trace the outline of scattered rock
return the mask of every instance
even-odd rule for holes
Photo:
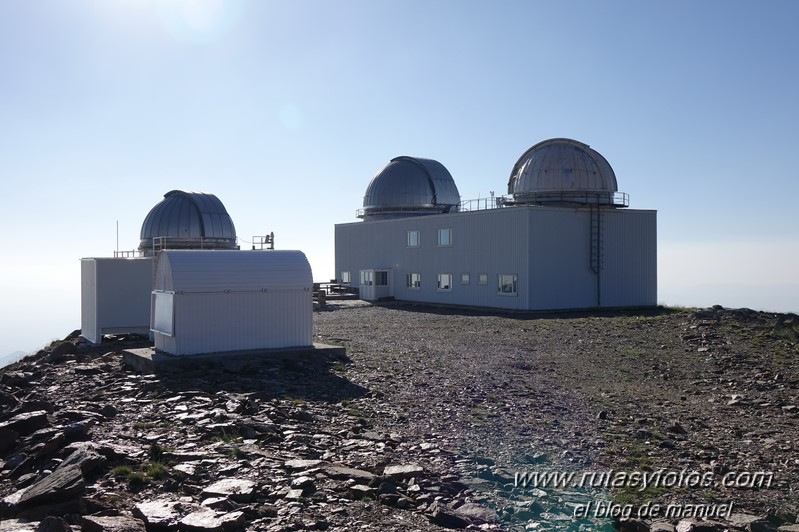
[[[133,515],[142,520],[147,528],[151,527],[156,528],[170,528],[176,526],[184,513],[192,510],[185,504],[180,502],[168,500],[155,500],[136,504],[133,510]]]
[[[61,465],[53,472],[32,485],[23,492],[18,499],[17,506],[21,508],[73,498],[81,494],[85,489],[82,472],[78,465],[69,465],[65,466]]]
[[[82,516],[81,526],[82,532],[145,532],[145,528],[144,524],[141,520],[126,516]]]
[[[244,512],[238,511],[227,513],[220,513],[207,509],[199,509],[188,514],[179,521],[180,525],[189,530],[217,532],[237,527],[244,521]]]
[[[219,496],[227,497],[237,502],[247,502],[251,501],[254,495],[256,487],[256,483],[252,481],[244,479],[228,478],[216,482],[207,487],[202,491],[202,495],[206,497]]]
[[[409,464],[407,465],[398,465],[388,466],[383,470],[383,475],[396,478],[409,478],[420,475],[424,472],[424,468],[416,464]]]
[[[49,513],[85,530],[265,530],[423,530],[444,527],[489,530],[590,530],[614,525],[613,521],[574,520],[576,506],[608,498],[608,492],[518,484],[518,475],[526,471],[623,471],[638,461],[669,471],[710,472],[718,478],[730,471],[775,471],[768,488],[709,490],[717,500],[731,501],[749,516],[722,522],[686,518],[679,526],[687,530],[768,531],[795,527],[797,508],[791,480],[799,465],[796,459],[799,369],[789,363],[798,353],[792,334],[799,317],[717,308],[702,314],[670,310],[540,317],[441,311],[395,303],[375,305],[360,302],[351,306],[333,304],[315,317],[315,334],[349,344],[351,360],[247,360],[215,367],[200,364],[170,375],[141,375],[123,368],[116,337],[94,347],[72,338],[58,366],[48,366],[43,352],[0,372],[0,528],[36,529]],[[673,532],[678,522],[630,520],[615,522],[617,529]],[[708,490],[690,489],[655,496],[661,502],[697,503]],[[49,528],[64,524],[51,518]]]
[[[7,421],[0,423],[0,430],[7,429],[15,432],[20,436],[25,436],[45,427],[49,424],[46,411],[40,410],[41,411],[25,412],[18,414]]]
[[[4,427],[0,427],[0,452],[4,452],[8,450],[13,449],[16,445],[17,439],[19,435],[16,431],[9,428]]]

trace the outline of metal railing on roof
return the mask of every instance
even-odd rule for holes
[[[509,205],[518,204],[538,204],[542,205],[553,204],[588,205],[603,205],[617,207],[629,207],[629,194],[618,192],[592,191],[542,191],[517,194],[512,198],[508,198],[505,203]]]
[[[465,200],[461,201],[459,207],[459,211],[474,211],[492,209],[505,207],[507,203],[513,199],[508,196],[497,196],[491,195],[490,197]]]
[[[133,249],[135,250],[114,250],[114,258],[135,258],[144,256],[144,253],[142,251]]]

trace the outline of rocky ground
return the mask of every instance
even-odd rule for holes
[[[0,530],[440,530],[458,528],[493,530],[799,530],[799,457],[796,438],[799,433],[799,317],[736,309],[672,310],[554,314],[476,312],[394,303],[332,302],[314,316],[317,341],[346,346],[347,359],[321,357],[233,359],[217,366],[193,364],[173,374],[141,375],[123,367],[121,350],[148,344],[132,338],[111,339],[99,347],[82,343],[74,336],[0,372]],[[561,486],[534,474],[574,474]],[[653,504],[662,509],[652,518]]]

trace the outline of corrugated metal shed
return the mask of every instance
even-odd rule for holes
[[[308,346],[312,345],[312,272],[306,256],[301,251],[234,251],[169,250],[158,253],[152,302],[153,310],[151,323],[156,349],[176,355],[181,355]]]

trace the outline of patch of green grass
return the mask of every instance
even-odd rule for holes
[[[476,407],[471,409],[470,414],[471,417],[476,419],[481,420],[485,417],[485,412],[482,408],[478,407]]]
[[[670,490],[664,487],[650,485],[642,490],[638,487],[632,486],[625,486],[618,491],[613,493],[613,500],[621,506],[629,504],[635,507],[652,501],[665,494],[674,492],[674,490]]]
[[[236,446],[231,446],[228,453],[229,458],[235,460],[241,460],[246,459],[248,455],[242,450]]]
[[[131,467],[124,465],[114,467],[111,471],[111,475],[115,478],[127,478],[133,473],[133,469]]]
[[[132,472],[127,478],[129,487],[134,488],[143,486],[148,483],[147,476],[142,472]]]
[[[151,462],[161,462],[163,457],[163,453],[167,450],[158,444],[152,443],[149,449],[148,455]]]
[[[292,405],[297,406],[303,406],[307,404],[307,402],[304,398],[298,397],[289,397],[285,400],[289,401]]]
[[[169,467],[164,464],[160,462],[151,462],[144,463],[144,474],[149,478],[156,479],[160,479],[164,478],[168,476],[170,471]]]
[[[352,406],[351,406],[346,409],[347,416],[348,415],[354,417],[359,418],[364,416],[364,414],[361,410],[356,407]]]
[[[639,348],[625,347],[618,351],[618,354],[621,356],[627,358],[641,358],[646,354],[645,351]]]
[[[228,431],[223,429],[220,435],[215,436],[213,441],[221,442],[229,444],[233,443],[237,441],[242,437],[241,432],[237,429],[232,429]]]

